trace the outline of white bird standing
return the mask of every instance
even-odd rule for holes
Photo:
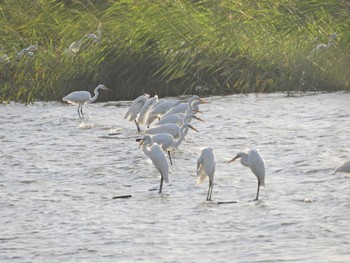
[[[158,96],[156,95],[151,98],[147,99],[140,111],[138,116],[137,118],[137,122],[140,124],[145,124],[146,120],[147,121],[150,110],[152,106],[158,102]]]
[[[253,200],[256,201],[258,200],[260,186],[265,186],[265,163],[261,156],[260,155],[257,150],[253,149],[249,149],[248,153],[242,152],[239,153],[231,160],[227,163],[231,163],[237,159],[241,158],[241,164],[244,166],[249,167],[255,176],[257,177],[258,183],[256,198]]]
[[[134,100],[126,113],[124,117],[124,119],[126,119],[130,121],[135,121],[135,122],[138,132],[140,132],[138,121],[136,120],[139,113],[145,103],[150,96],[151,95],[145,94],[143,95],[141,95]]]
[[[180,134],[180,131],[182,127],[187,128],[189,124],[188,122],[184,122],[182,126],[180,126],[174,123],[168,123],[149,128],[145,130],[145,134],[153,135],[155,134],[162,133],[166,133],[170,134],[175,138],[179,138]],[[195,116],[193,117],[200,120],[202,120],[201,119]],[[186,136],[186,131],[185,134]]]
[[[344,164],[340,166],[335,169],[334,173],[350,173],[350,161],[346,161],[348,162],[344,162]]]
[[[174,106],[166,112],[163,116],[163,117],[168,116],[172,114],[189,112],[192,113],[196,106],[198,109],[198,105],[208,103],[208,102],[200,98],[196,95],[193,95],[188,102],[179,103],[178,105]]]
[[[210,201],[211,199],[214,183],[214,176],[216,163],[214,158],[213,147],[208,147],[203,149],[201,154],[197,161],[197,174],[198,178],[197,180],[197,184],[201,184],[207,179],[205,178],[209,178],[209,186],[207,196],[207,201]]]
[[[171,166],[172,164],[171,151],[175,150],[181,143],[185,137],[184,129],[189,128],[190,128],[198,132],[200,132],[198,130],[191,125],[187,123],[180,128],[179,134],[179,138],[175,139],[171,134],[167,133],[160,133],[152,135],[150,135],[152,138],[153,143],[156,143],[161,146],[161,147],[168,155]]]
[[[94,95],[92,98],[91,95],[88,91],[76,91],[69,94],[63,98],[62,99],[62,100],[72,104],[78,104],[78,114],[80,118],[83,118],[84,116],[82,109],[83,104],[91,103],[95,101],[97,98],[99,94],[99,90],[101,89],[106,90],[111,90],[104,86],[105,85],[99,84],[94,90]]]
[[[151,123],[162,116],[166,112],[171,108],[181,102],[172,99],[170,100],[161,99],[163,100],[160,100],[151,107],[147,121],[147,126],[149,127]]]
[[[159,190],[159,194],[163,193],[162,192],[162,188],[163,182],[164,180],[167,184],[169,181],[169,167],[164,153],[160,146],[157,144],[153,144],[152,137],[148,135],[145,135],[141,141],[139,146],[143,145],[143,151],[151,160],[153,164],[160,173],[161,175],[160,185]]]
[[[176,124],[180,126],[184,124],[184,123],[188,123],[194,118],[200,121],[205,121],[200,118],[194,115],[194,114],[190,112],[186,113],[187,114],[181,113],[173,114],[160,119],[160,120],[155,123],[154,126],[158,126],[170,123],[172,123]]]

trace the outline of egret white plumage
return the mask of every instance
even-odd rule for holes
[[[19,52],[18,51],[17,58],[17,59],[21,59],[24,55],[30,56],[30,57],[34,55],[38,50],[38,42],[37,42],[33,45],[29,45],[28,47],[24,48]]]
[[[94,90],[94,95],[92,98],[91,95],[88,91],[77,91],[73,92],[62,98],[63,101],[66,101],[71,104],[78,104],[78,109],[77,111],[80,118],[83,118],[84,116],[82,109],[83,104],[91,103],[95,101],[98,98],[99,92],[100,89],[105,90],[111,90],[104,86],[105,85],[99,84]]]
[[[153,164],[160,173],[161,175],[160,185],[159,190],[159,194],[163,193],[162,192],[162,188],[163,182],[164,180],[167,184],[169,181],[169,167],[164,153],[159,144],[153,144],[153,142],[152,137],[148,135],[144,135],[143,139],[141,140],[140,145],[143,145],[143,151],[146,155],[146,156],[150,158]]]
[[[151,123],[157,119],[158,119],[167,111],[172,107],[180,103],[179,101],[173,100],[167,100],[161,99],[163,100],[160,100],[151,107],[147,121],[147,126],[149,127]]]
[[[335,40],[336,36],[336,33],[333,33],[333,34],[329,36],[329,40],[327,44],[322,44],[324,43],[319,44],[310,52],[313,52],[311,53],[316,52],[320,50],[327,49],[332,45],[334,40]]]
[[[162,133],[166,133],[171,134],[174,138],[178,138],[180,135],[180,130],[183,126],[185,130],[186,127],[189,127],[189,123],[183,123],[182,127],[178,125],[173,123],[168,123],[166,124],[165,124],[149,128],[145,130],[145,134],[153,135],[155,134]],[[198,118],[199,119],[198,117],[194,116],[194,118]],[[185,133],[186,135],[186,132]]]
[[[244,166],[249,167],[255,176],[257,177],[258,183],[256,198],[255,197],[254,201],[258,200],[260,186],[265,186],[265,163],[261,156],[260,155],[257,150],[253,149],[250,149],[247,153],[245,152],[241,152],[239,153],[231,160],[227,163],[230,163],[240,158],[241,160],[241,164]]]
[[[145,94],[143,95],[141,95],[134,100],[126,113],[124,117],[124,119],[126,119],[130,121],[135,121],[135,122],[138,132],[140,132],[138,121],[136,120],[139,113],[142,108],[147,100],[150,96],[151,95]]]
[[[162,118],[153,125],[157,126],[162,125],[170,123],[174,123],[180,126],[184,124],[184,123],[188,123],[190,122],[192,118],[194,118],[200,121],[204,121],[203,120],[192,113],[185,113],[187,114],[181,113],[176,113],[178,114],[173,114]]]
[[[340,166],[339,166],[335,169],[334,173],[350,173],[350,161],[346,161],[348,162],[344,162],[344,164]]]
[[[141,109],[137,118],[137,122],[140,124],[145,124],[146,120],[147,121],[149,114],[149,112],[151,108],[154,104],[158,102],[158,97],[156,94],[154,97],[148,98]]]
[[[69,45],[68,49],[66,49],[66,52],[69,54],[73,54],[71,55],[78,53],[81,49],[81,48],[85,46],[86,47],[90,45],[91,44],[96,44],[100,42],[102,35],[101,26],[103,25],[100,23],[97,30],[97,35],[93,33],[90,33],[85,35],[80,39],[77,41],[75,41]]]
[[[161,147],[168,155],[171,166],[172,164],[171,151],[172,151],[178,147],[181,143],[185,137],[184,129],[189,128],[190,128],[198,132],[198,130],[191,125],[187,123],[187,124],[182,126],[180,129],[179,134],[179,138],[175,139],[171,134],[167,133],[160,133],[152,135],[150,135],[152,139],[153,143],[156,143],[161,146]]]
[[[180,113],[191,112],[192,113],[195,106],[201,104],[208,103],[208,102],[200,98],[196,95],[195,95],[190,98],[189,102],[187,102],[179,103],[178,105],[174,106],[166,112],[163,116],[168,116],[172,114]],[[193,103],[196,102],[196,104]]]
[[[197,174],[198,178],[197,180],[197,184],[201,184],[207,179],[205,178],[209,178],[209,186],[207,196],[207,201],[210,201],[211,199],[214,183],[214,176],[216,164],[213,151],[213,147],[208,147],[203,149],[201,154],[197,161]]]
[[[181,102],[171,99],[167,100],[160,100],[155,104],[153,106],[151,110],[150,109],[150,114],[155,115],[161,115],[163,114],[171,108],[180,103]]]

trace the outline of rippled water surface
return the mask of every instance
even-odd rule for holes
[[[332,93],[307,96],[288,97],[282,94],[256,95],[243,95],[205,98],[212,103],[201,106],[203,122],[192,122],[201,132],[190,131],[179,150],[174,152],[169,184],[163,186],[163,195],[158,194],[159,174],[134,140],[139,137],[134,124],[123,119],[130,102],[95,103],[84,107],[86,119],[79,119],[75,107],[61,103],[37,103],[27,106],[16,104],[0,105],[1,123],[0,146],[0,262],[254,262],[350,262],[350,175],[333,173],[335,167],[350,159],[350,93]],[[266,187],[261,189],[259,202],[249,202],[255,197],[257,181],[251,171],[237,162],[226,164],[237,153],[251,147],[258,148],[266,163]],[[196,185],[196,162],[202,147],[213,146],[217,164],[212,202],[205,201],[208,184]],[[134,195],[128,199],[113,199],[114,195]],[[238,200],[236,204],[218,204],[218,201],[229,201]]]

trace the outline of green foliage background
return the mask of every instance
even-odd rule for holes
[[[304,91],[324,91],[349,90],[350,72],[350,2],[343,0],[252,0],[248,1],[228,0],[141,0],[60,0],[1,0],[0,5],[0,102],[17,101],[28,103],[37,100],[59,100],[73,90],[91,90],[101,83],[114,90],[107,95],[103,94],[102,99],[114,100],[131,99],[143,93],[157,94],[163,96],[190,94],[209,95],[247,92]],[[69,45],[90,33],[96,33],[100,24],[102,36],[98,44],[86,40],[78,53],[73,55],[66,52]],[[18,59],[18,52],[24,48],[38,42],[38,49],[33,56],[25,55]],[[336,33],[336,37],[329,47],[314,50],[319,43],[328,44],[329,36]],[[4,62],[4,53],[9,57],[9,62]]]

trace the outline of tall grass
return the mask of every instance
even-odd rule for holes
[[[226,0],[215,1],[209,0],[196,1],[184,0],[147,0],[91,1],[23,0],[19,1],[3,0],[0,4],[0,32],[2,37],[0,44],[0,60],[6,53],[11,61],[0,63],[0,101],[19,101],[28,103],[37,100],[59,100],[68,93],[75,90],[91,90],[101,82],[114,91],[101,99],[119,100],[130,99],[144,92],[164,96],[186,94],[223,94],[247,92],[304,91],[322,91],[349,90],[350,72],[350,6],[347,1],[329,0],[254,0],[250,1]],[[70,44],[90,33],[98,34],[99,25],[102,34],[98,44],[85,37],[78,53],[70,54],[67,50]],[[24,48],[38,42],[38,49],[30,56],[26,54],[19,58],[17,53]],[[328,48],[314,49],[318,44],[325,43],[334,32],[337,36]]]

